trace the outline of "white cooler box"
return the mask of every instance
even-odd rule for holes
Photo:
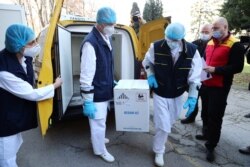
[[[114,89],[114,98],[115,110],[116,130],[119,131],[144,132],[148,132],[149,130],[149,118],[150,114],[149,109],[149,99],[150,101],[149,92],[149,87],[147,81],[148,80],[120,80],[117,85]]]

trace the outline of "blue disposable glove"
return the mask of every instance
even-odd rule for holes
[[[158,85],[156,80],[155,75],[150,75],[147,79],[148,83],[151,89],[152,88],[158,88]]]
[[[84,101],[83,106],[83,113],[84,115],[89,117],[90,119],[94,119],[95,117],[95,112],[97,111],[96,108],[96,107],[93,101],[86,101],[88,100]]]
[[[197,98],[192,97],[188,97],[188,98],[183,107],[185,109],[189,108],[185,116],[187,117],[191,116],[190,115],[194,110],[197,102]]]
[[[119,83],[115,80],[113,80],[114,87]]]

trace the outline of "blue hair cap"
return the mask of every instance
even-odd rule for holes
[[[117,19],[116,18],[116,14],[114,10],[108,7],[102,7],[104,8],[100,8],[97,13],[96,22],[99,24],[115,24]]]
[[[168,39],[173,40],[180,40],[184,38],[186,33],[185,32],[185,28],[182,24],[178,23],[172,23],[168,25],[165,30],[165,35]]]
[[[13,53],[17,53],[18,52],[25,46],[30,42],[35,39],[35,34],[32,29],[26,26],[19,24],[14,24],[10,26],[9,26],[6,31],[5,38],[5,46],[8,51]]]

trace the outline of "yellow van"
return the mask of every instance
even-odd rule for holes
[[[63,4],[63,0],[57,0],[54,12],[50,20],[50,24],[40,33],[38,40],[43,49],[40,54],[35,60],[35,70],[37,78],[37,87],[41,87],[52,83],[59,74],[63,80],[63,84],[61,88],[57,90],[54,98],[47,100],[38,103],[38,110],[42,135],[45,135],[49,125],[53,123],[52,120],[60,120],[66,116],[82,113],[82,100],[80,94],[79,75],[80,77],[80,47],[81,43],[85,37],[92,29],[95,24],[95,22],[77,18],[73,18],[61,21],[59,20],[61,11]],[[115,33],[111,38],[114,56],[114,74],[116,80],[125,79],[136,79],[140,77],[141,63],[145,54],[148,49],[151,42],[164,38],[164,29],[170,23],[170,18],[164,18],[144,24],[140,29],[139,40],[134,30],[130,27],[124,25],[118,24],[115,27]]]

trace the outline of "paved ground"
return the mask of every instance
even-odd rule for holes
[[[193,124],[187,125],[183,125],[179,123],[176,123],[171,137],[172,144],[175,151],[180,154],[188,158],[192,161],[194,166],[221,166],[230,167],[243,166],[250,167],[250,156],[246,156],[238,153],[238,148],[245,146],[250,145],[250,119],[245,118],[244,115],[250,112],[250,105],[249,101],[250,97],[250,91],[234,88],[230,92],[228,100],[228,104],[224,118],[221,139],[219,144],[216,150],[216,160],[213,164],[207,163],[205,160],[204,162],[205,156],[204,142],[195,140],[195,134],[200,132],[202,123],[199,115],[197,121]],[[184,115],[184,111],[182,114]]]
[[[107,146],[108,150],[115,156],[116,161],[111,164],[105,162],[98,157],[93,155],[91,145],[89,141],[90,136],[88,124],[86,118],[66,121],[60,123],[50,129],[43,140],[38,129],[33,130],[23,133],[24,142],[18,154],[18,161],[19,167],[150,167],[154,166],[153,161],[153,154],[151,150],[151,145],[153,133],[153,127],[151,121],[151,128],[149,133],[115,132],[114,114],[110,114],[108,121],[107,137],[112,141]],[[238,148],[243,146],[250,145],[250,119],[244,118],[245,114],[250,113],[250,91],[234,88],[230,92],[226,113],[224,119],[221,139],[216,151],[216,161],[212,164],[205,161],[205,153],[204,142],[195,140],[195,134],[200,132],[201,126],[200,116],[197,116],[197,120],[194,124],[184,125],[177,121],[166,145],[167,150],[165,155],[166,167],[250,167],[250,156],[243,155],[238,152]],[[185,112],[179,117],[183,118]]]

